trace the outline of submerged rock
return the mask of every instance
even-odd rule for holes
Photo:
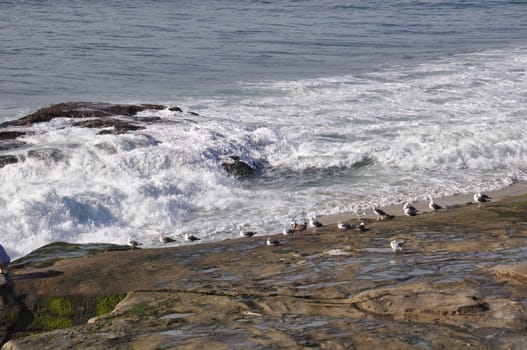
[[[179,112],[183,112],[183,111],[180,107],[176,106],[175,106],[168,108],[170,111]]]
[[[26,143],[22,141],[16,140],[18,137],[26,135],[26,133],[25,132],[13,131],[4,131],[0,132],[0,150],[8,150],[18,148],[26,144]]]
[[[0,168],[1,168],[9,164],[13,164],[18,162],[19,160],[19,158],[17,156],[13,155],[0,155]]]
[[[14,140],[0,140],[0,151],[10,150],[18,148],[23,146],[27,144],[26,143],[22,141]]]
[[[90,128],[104,128],[113,127],[113,129],[103,130],[98,133],[99,135],[106,134],[121,134],[130,131],[142,130],[146,127],[136,125],[125,121],[113,118],[107,118],[103,119],[93,119],[77,122],[72,125],[74,126]]]
[[[162,118],[158,117],[136,117],[135,116],[134,121],[139,121],[145,123],[153,123],[157,122],[162,121]]]
[[[0,140],[10,140],[26,135],[26,132],[16,131],[3,131],[1,132],[0,133]]]
[[[49,161],[58,162],[64,159],[66,157],[65,156],[64,152],[58,149],[52,148],[44,148],[40,149],[33,149],[28,151],[27,154],[27,158],[31,158],[40,160],[45,161]]]

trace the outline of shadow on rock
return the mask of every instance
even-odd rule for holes
[[[50,270],[45,272],[40,272],[30,273],[24,274],[14,275],[9,278],[12,280],[20,280],[33,279],[37,279],[55,277],[63,274],[63,272],[54,270]]]

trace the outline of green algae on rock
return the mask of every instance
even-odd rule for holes
[[[72,299],[68,297],[44,297],[46,298],[32,300],[30,304],[32,308],[27,310],[26,314],[28,318],[27,322],[29,323],[27,330],[31,332],[40,332],[71,327],[74,325],[75,305]]]
[[[96,310],[95,315],[100,316],[108,314],[113,311],[116,306],[125,298],[126,294],[118,294],[114,295],[102,296],[97,297],[96,302]]]

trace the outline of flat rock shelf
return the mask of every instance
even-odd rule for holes
[[[190,348],[239,349],[351,349],[522,349],[527,343],[527,195],[509,196],[482,206],[466,204],[434,213],[426,213],[415,217],[397,216],[390,220],[364,219],[368,230],[339,230],[336,224],[302,231],[290,236],[269,235],[281,243],[276,246],[266,246],[267,235],[258,234],[252,237],[158,249],[106,250],[75,258],[36,260],[32,263],[13,262],[3,288],[2,323],[4,342],[2,349],[64,349],[79,348],[102,349],[186,349]],[[405,240],[403,250],[395,253],[389,248],[392,239]],[[357,226],[359,220],[351,218],[347,221]]]

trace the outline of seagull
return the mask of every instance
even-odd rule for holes
[[[240,236],[243,237],[251,237],[258,233],[257,232],[251,231],[245,231],[241,230],[240,232]]]
[[[131,251],[132,250],[141,245],[143,244],[139,242],[131,237],[129,237],[128,240],[127,244],[131,247]]]
[[[297,223],[297,221],[295,220],[293,220],[290,225],[290,228],[294,230],[295,231],[302,231],[306,229],[307,228],[307,224],[304,220],[302,223]]]
[[[443,209],[443,207],[442,207],[436,203],[435,202],[433,198],[430,198],[429,207],[434,213],[435,211]]]
[[[276,246],[280,244],[280,242],[278,240],[274,239],[271,240],[269,236],[266,243],[268,247],[269,246]]]
[[[411,203],[406,202],[403,207],[403,208],[405,215],[410,216],[416,216],[418,210],[414,207],[409,204]]]
[[[324,225],[318,221],[314,218],[310,218],[309,221],[308,227],[309,226],[311,228],[323,227]]]
[[[366,226],[364,222],[361,222],[358,226],[359,231],[363,232],[367,231],[367,230]]]
[[[378,220],[392,219],[393,217],[393,216],[386,213],[386,212],[379,208],[374,206],[372,206],[372,210],[377,217]]]
[[[402,246],[403,246],[405,242],[404,241],[392,240],[390,243],[391,248],[393,252],[402,251]]]
[[[337,225],[338,229],[341,230],[347,230],[352,228],[353,226],[353,225],[348,223],[344,223],[340,221],[339,221]]]
[[[294,228],[284,228],[282,234],[285,236],[289,235],[293,235],[295,231]]]
[[[185,241],[193,242],[201,239],[193,235],[186,233],[184,236]]]
[[[163,234],[162,233],[159,237],[159,241],[162,243],[167,243],[174,242],[175,240],[175,239],[170,237]]]
[[[375,214],[380,217],[383,217],[387,215],[386,212],[385,212],[381,209],[377,207],[373,206],[372,205],[372,209],[374,213]]]
[[[480,205],[482,204],[480,203],[490,202],[490,201],[492,198],[487,195],[480,192],[478,192],[474,194],[474,201]]]

